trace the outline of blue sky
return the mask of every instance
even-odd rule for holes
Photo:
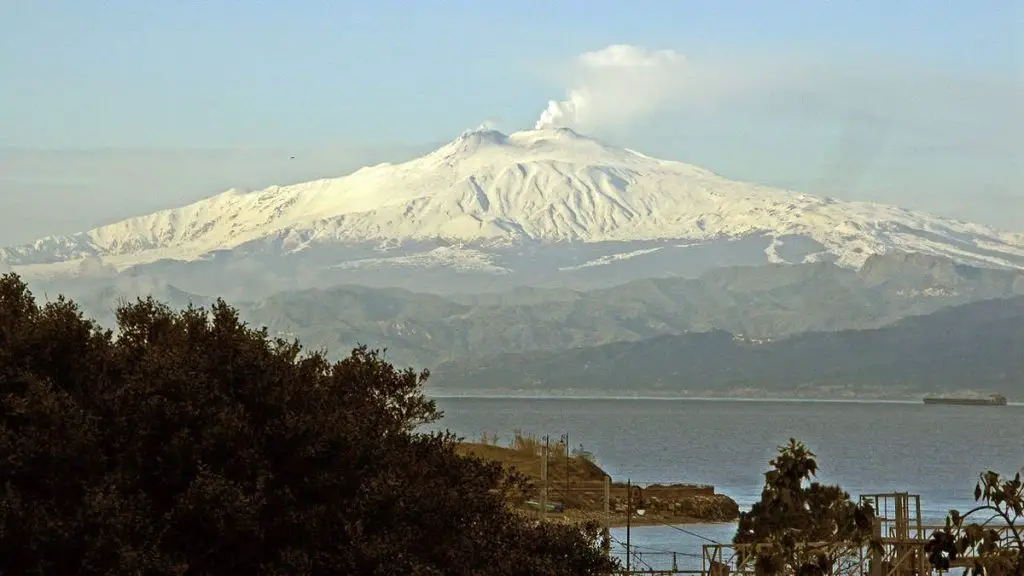
[[[543,66],[617,42],[673,49],[695,58],[750,54],[821,54],[872,61],[896,61],[955,74],[1021,77],[1024,8],[1017,1],[853,1],[789,0],[778,2],[704,0],[680,2],[574,0],[555,2],[524,0],[513,2],[377,0],[371,2],[269,1],[240,3],[218,0],[202,2],[111,0],[4,0],[0,29],[0,69],[12,83],[0,95],[5,145],[42,147],[145,146],[263,146],[359,143],[374,145],[437,140],[490,117],[505,117],[510,124],[527,123],[563,88],[543,78]]]
[[[1024,126],[1024,1],[945,0],[628,1],[562,0],[558,2],[441,0],[186,2],[166,0],[0,0],[0,147],[46,149],[400,149],[444,141],[488,119],[507,131],[531,127],[550,99],[560,100],[579,78],[573,69],[582,53],[619,43],[684,55],[693,74],[658,106],[614,126],[598,123],[589,130],[598,136],[654,154],[701,164],[729,176],[849,198],[891,202],[1024,230],[1024,159],[1019,136]],[[18,182],[5,182],[0,208],[33,210],[24,181],[38,181],[20,159]],[[215,192],[201,174],[179,191],[164,190],[144,201],[169,205]],[[114,174],[91,176],[92,187],[67,188],[67,194],[93,194],[132,185]],[[344,162],[309,168],[311,177],[332,175]],[[102,221],[111,204],[98,200],[93,220]],[[8,168],[21,156],[0,157]]]

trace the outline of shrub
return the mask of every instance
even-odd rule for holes
[[[947,518],[946,528],[933,534],[925,550],[933,567],[947,571],[953,561],[968,555],[972,558],[966,571],[976,575],[1007,576],[1024,574],[1024,483],[1019,472],[1012,478],[1004,477],[992,470],[981,474],[975,489],[976,507],[962,514],[956,510],[952,510]]]
[[[822,576],[832,573],[840,560],[835,543],[857,547],[870,544],[874,513],[869,504],[855,504],[839,486],[824,486],[811,480],[817,473],[816,456],[803,444],[792,439],[786,446],[779,447],[778,455],[770,463],[771,467],[765,474],[765,484],[760,500],[753,505],[750,511],[741,513],[734,542],[740,544],[769,544],[754,561],[761,574],[795,574],[799,576]]]
[[[500,466],[456,454],[453,435],[416,433],[417,427],[441,417],[435,406],[420,394],[428,374],[396,369],[363,346],[338,363],[244,325],[228,304],[176,312],[150,299],[123,306],[117,312],[118,338],[83,317],[74,304],[63,299],[40,307],[17,276],[5,275],[0,283],[0,574],[422,574],[590,574],[608,572],[614,565],[596,546],[596,527],[577,528],[533,523],[510,510],[506,499],[520,480],[506,476]]]

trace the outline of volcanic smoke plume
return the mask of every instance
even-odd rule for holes
[[[550,102],[536,123],[535,128],[568,127],[583,131],[620,125],[654,113],[671,102],[683,88],[686,62],[682,55],[672,50],[651,51],[633,45],[611,45],[601,50],[584,53],[579,58],[570,74],[566,99]]]

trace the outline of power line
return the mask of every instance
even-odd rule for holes
[[[645,550],[651,552],[666,554],[685,554],[685,553],[674,551],[656,548],[647,546],[634,544],[630,547],[637,549]],[[622,544],[622,542],[612,536],[612,541],[619,544]]]
[[[674,555],[702,559],[703,555],[688,552],[676,551],[662,549],[641,545],[634,544],[630,546],[632,549],[636,549],[647,552],[668,555]],[[613,537],[611,539],[613,543],[617,543],[624,548],[625,544]]]
[[[677,525],[671,524],[664,521],[651,518],[648,518],[649,521],[653,521],[662,526],[668,527],[691,536],[717,545],[721,545],[721,543],[709,537],[683,528]]]
[[[721,543],[715,540],[703,535],[682,528],[678,526],[662,522],[663,525],[697,538],[704,540],[713,544],[721,545]]]

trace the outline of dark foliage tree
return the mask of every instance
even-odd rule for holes
[[[613,566],[596,545],[597,530],[534,523],[511,510],[507,500],[523,487],[521,478],[507,476],[499,465],[457,455],[453,435],[416,433],[417,427],[441,416],[421,392],[426,373],[397,370],[374,352],[358,347],[347,360],[331,364],[320,353],[304,354],[298,344],[269,338],[266,331],[248,329],[226,303],[176,313],[150,299],[121,307],[116,337],[83,317],[73,303],[62,299],[40,307],[17,276],[0,277],[0,574],[151,574],[155,575],[316,574],[516,575],[521,574],[598,574]]]
[[[1012,479],[1003,477],[990,470],[981,475],[975,489],[975,499],[979,505],[963,514],[953,509],[947,518],[945,529],[934,533],[926,546],[925,551],[933,567],[948,570],[953,562],[959,559],[967,560],[965,574],[996,576],[1018,576],[1024,573],[1024,483],[1019,472]]]
[[[844,556],[843,551],[870,543],[874,514],[870,505],[853,503],[848,494],[836,486],[825,486],[811,480],[817,473],[816,456],[801,443],[791,439],[787,445],[779,448],[778,454],[770,463],[771,469],[765,473],[765,484],[759,501],[747,512],[741,512],[734,544],[764,544],[749,561],[753,562],[757,571],[763,574],[796,574],[800,576],[821,576],[831,573]]]

